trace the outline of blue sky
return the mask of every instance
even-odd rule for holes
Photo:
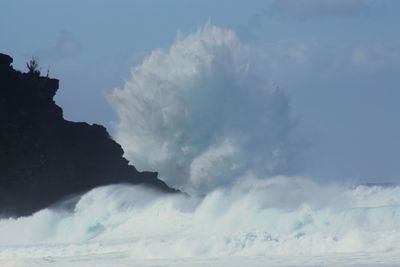
[[[249,0],[155,1],[106,1],[0,0],[0,50],[14,57],[14,67],[25,69],[25,62],[33,56],[38,58],[44,73],[49,67],[50,75],[61,80],[57,103],[64,108],[65,118],[76,121],[98,122],[105,125],[113,132],[112,122],[116,119],[114,112],[103,96],[113,88],[121,87],[124,81],[130,78],[130,69],[141,62],[152,51],[158,48],[168,48],[176,37],[177,31],[187,34],[196,30],[210,19],[215,26],[233,29],[247,46],[251,48],[262,74],[285,90],[291,99],[292,114],[299,120],[298,133],[306,139],[309,147],[304,153],[304,167],[301,172],[323,180],[400,181],[400,121],[399,117],[400,111],[400,35],[398,31],[400,1],[391,0],[286,0],[264,1]]]

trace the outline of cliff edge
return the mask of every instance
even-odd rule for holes
[[[0,54],[0,214],[14,216],[28,215],[53,203],[69,195],[84,192],[98,186],[117,183],[143,184],[162,191],[171,193],[176,191],[157,178],[157,173],[151,172],[140,172],[123,157],[123,151],[120,145],[113,141],[103,126],[95,124],[91,125],[83,122],[72,122],[64,119],[62,110],[53,99],[58,89],[59,81],[48,77],[41,77],[39,71],[31,71],[24,73],[13,69],[11,65],[13,59],[8,55]]]

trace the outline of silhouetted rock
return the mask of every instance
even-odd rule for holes
[[[10,215],[26,215],[45,207],[71,194],[83,192],[98,186],[116,183],[144,184],[165,192],[177,192],[157,178],[157,173],[151,172],[139,172],[124,159],[122,147],[111,139],[105,128],[100,125],[91,125],[81,122],[71,122],[63,119],[62,109],[56,105],[53,99],[59,86],[59,80],[39,76],[32,73],[22,73],[13,69],[10,65],[13,58],[0,53],[0,213]]]
[[[0,53],[0,65],[3,66],[3,65],[6,66],[10,66],[10,64],[11,64],[13,60],[12,57],[11,57],[8,55]]]

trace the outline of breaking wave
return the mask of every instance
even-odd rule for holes
[[[29,217],[14,219],[4,219],[0,221],[0,258],[37,257],[49,255],[56,256],[73,256],[99,253],[124,252],[136,258],[166,258],[236,256],[319,254],[347,252],[391,252],[400,250],[400,187],[319,185],[307,179],[295,177],[277,177],[260,180],[249,174],[229,188],[215,190],[200,198],[181,195],[163,195],[139,186],[115,185],[97,188],[87,193],[80,198],[73,211],[62,211],[58,209],[45,209]]]
[[[293,125],[288,98],[283,91],[258,74],[254,69],[246,48],[233,31],[222,29],[208,24],[196,32],[185,37],[180,34],[169,50],[156,50],[139,65],[132,70],[132,79],[126,82],[122,89],[116,89],[109,95],[109,99],[119,118],[116,128],[115,138],[124,148],[126,157],[140,170],[156,170],[167,184],[193,194],[202,194],[222,186],[228,186],[249,170],[262,176],[284,174],[291,171],[296,153],[292,131]]]

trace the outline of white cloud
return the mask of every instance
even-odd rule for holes
[[[400,64],[400,43],[371,43],[367,44],[359,43],[338,43],[334,44],[330,43],[281,40],[256,47],[255,46],[251,49],[254,59],[260,61],[259,65],[263,65],[263,70],[267,70],[271,74],[273,79],[275,79],[274,74],[285,73],[289,74],[292,70],[300,73],[307,73],[334,75],[350,75],[355,74],[370,73]]]

